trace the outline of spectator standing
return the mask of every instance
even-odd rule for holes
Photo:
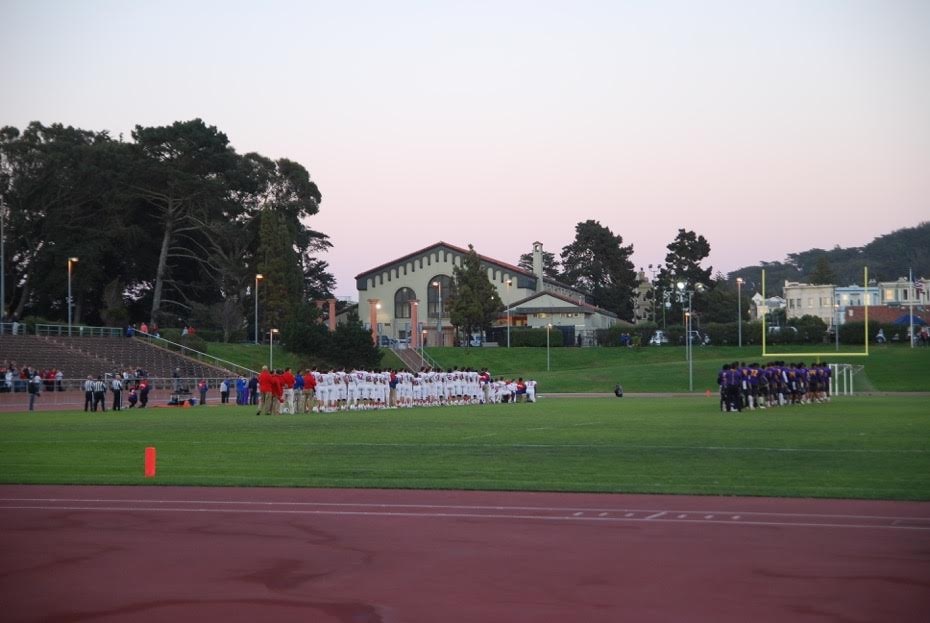
[[[62,370],[56,370],[55,375],[55,382],[57,391],[60,392],[64,391],[63,384],[63,380],[64,376]]]
[[[249,404],[254,405],[259,405],[259,382],[257,377],[253,375],[248,382],[248,390]]]
[[[38,371],[36,371],[30,379],[28,384],[29,402],[29,411],[33,411],[36,398],[40,397],[42,380]]]
[[[229,384],[227,380],[223,379],[220,384],[219,389],[221,397],[221,404],[228,404],[229,396]]]
[[[206,398],[208,389],[208,383],[202,378],[198,384],[198,388],[200,397],[200,404],[205,406],[206,402]]]

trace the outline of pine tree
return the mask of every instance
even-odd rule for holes
[[[489,328],[499,312],[504,308],[496,288],[487,277],[487,270],[482,267],[480,259],[471,244],[469,250],[463,259],[462,266],[454,268],[454,289],[449,301],[450,318],[453,325],[463,330],[467,335],[473,332]]]

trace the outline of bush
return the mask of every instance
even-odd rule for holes
[[[625,334],[629,335],[634,346],[644,344],[648,344],[648,341],[658,328],[657,324],[653,322],[644,322],[631,326],[618,324],[606,329],[598,329],[595,333],[595,338],[598,345],[612,347],[621,346],[621,336]]]
[[[181,329],[173,328],[167,328],[165,329],[159,329],[160,336],[165,339],[204,353],[208,353],[208,344],[199,331],[195,331],[195,335],[181,336]]]
[[[547,330],[544,328],[521,328],[511,330],[511,346],[518,347],[546,347],[547,341]],[[559,347],[563,346],[563,335],[561,331],[554,328],[549,330],[549,343],[550,347]]]

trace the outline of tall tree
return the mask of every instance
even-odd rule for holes
[[[824,254],[818,259],[814,269],[809,278],[811,284],[820,285],[828,285],[836,283],[836,276],[831,268],[830,263],[826,255]]]
[[[675,240],[667,246],[668,252],[665,259],[665,264],[659,272],[658,280],[664,290],[672,293],[670,301],[672,309],[672,317],[681,317],[682,311],[686,306],[686,301],[675,296],[676,292],[682,292],[677,286],[678,282],[685,284],[686,290],[693,292],[691,303],[696,312],[702,313],[706,306],[706,294],[701,293],[714,285],[711,279],[712,267],[702,268],[700,263],[710,254],[710,245],[706,239],[692,231],[679,229]]]
[[[692,286],[700,283],[706,285],[711,285],[712,267],[702,268],[700,263],[709,256],[711,248],[707,240],[694,232],[679,229],[675,240],[667,246],[668,252],[665,259],[665,264],[659,273],[659,280],[669,285],[676,281],[683,281]]]
[[[558,259],[554,253],[547,251],[543,251],[543,272],[545,277],[557,280],[561,279],[560,266]],[[533,254],[532,252],[522,254],[519,259],[518,266],[529,272],[533,272]]]
[[[207,126],[200,118],[185,122],[176,122],[170,126],[156,127],[136,126],[132,134],[135,141],[134,149],[138,155],[136,172],[131,187],[152,210],[152,225],[160,240],[160,249],[155,269],[150,322],[158,322],[161,313],[167,286],[179,290],[172,271],[172,261],[179,258],[198,259],[197,255],[191,256],[189,244],[178,242],[180,235],[196,236],[202,227],[190,217],[195,211],[200,213],[201,221],[218,219],[222,216],[223,200],[228,191],[227,175],[235,171],[236,157],[225,135],[212,126]],[[190,307],[176,297],[171,302],[180,307]]]
[[[637,282],[636,272],[630,258],[633,252],[633,245],[623,246],[623,239],[595,220],[589,220],[576,225],[575,241],[562,248],[561,259],[563,270],[562,279],[575,287],[587,291],[593,304],[618,314],[622,319],[632,319],[633,291]]]
[[[453,271],[454,287],[449,303],[450,317],[452,324],[464,331],[466,337],[472,333],[480,330],[489,329],[497,315],[504,307],[495,287],[487,277],[487,269],[482,266],[479,257],[471,244],[467,253],[464,257],[461,266],[456,266]]]

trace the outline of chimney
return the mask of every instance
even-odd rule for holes
[[[537,241],[533,243],[533,271],[537,279],[536,291],[539,292],[544,290],[543,283],[543,244]]]

